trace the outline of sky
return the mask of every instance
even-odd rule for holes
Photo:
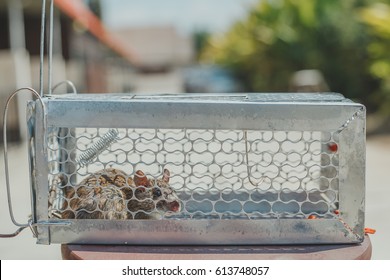
[[[187,33],[196,30],[206,30],[212,32],[221,32],[226,31],[231,24],[243,17],[250,6],[259,0],[101,0],[104,21],[109,28],[119,28],[132,26],[153,25],[175,25],[179,31]]]

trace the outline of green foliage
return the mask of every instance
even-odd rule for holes
[[[375,110],[382,103],[378,97],[389,96],[390,86],[390,54],[389,50],[390,34],[390,11],[389,4],[381,3],[378,9],[377,1],[361,0],[260,0],[249,12],[247,18],[233,25],[229,31],[222,36],[211,38],[208,46],[202,54],[202,60],[220,64],[233,70],[246,87],[246,91],[288,91],[290,77],[296,71],[304,69],[319,69],[323,74],[332,91],[339,92],[350,98],[365,103],[370,110]]]
[[[377,94],[372,96],[372,99],[377,103],[381,104],[380,109],[385,115],[390,116],[390,34],[390,1],[386,2],[379,2],[363,8],[360,11],[360,15],[361,21],[365,23],[369,28],[369,32],[371,40],[368,45],[369,65],[369,70],[372,76],[377,77],[381,82],[381,87]]]
[[[195,53],[199,56],[204,50],[207,45],[207,43],[210,38],[211,34],[207,31],[202,30],[198,30],[194,32],[192,36],[193,36],[194,45]],[[198,58],[199,60],[199,57]]]

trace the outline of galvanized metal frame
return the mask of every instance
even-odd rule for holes
[[[48,172],[47,163],[41,147],[45,130],[54,127],[116,127],[120,128],[225,129],[280,131],[312,130],[319,131],[338,131],[340,148],[339,183],[339,217],[332,219],[273,219],[251,220],[139,220],[118,221],[100,220],[66,220],[67,225],[38,226],[38,243],[71,243],[134,244],[276,244],[357,243],[362,241],[364,237],[365,153],[365,107],[335,94],[270,94],[226,95],[210,95],[203,98],[199,95],[171,96],[167,98],[162,96],[106,95],[80,95],[52,96],[43,98],[47,112],[47,129],[37,122],[35,129],[35,168],[32,173],[36,195],[36,215],[35,219],[38,223],[48,221]],[[43,113],[37,105],[35,119],[43,118]]]

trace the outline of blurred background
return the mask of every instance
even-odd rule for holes
[[[371,238],[374,249],[373,259],[390,259],[390,244],[386,238],[390,233],[390,223],[386,215],[390,210],[390,189],[387,180],[390,160],[390,0],[326,0],[163,0],[54,0],[55,8],[54,27],[53,84],[66,80],[73,81],[79,93],[140,93],[275,92],[338,92],[353,100],[364,104],[367,108],[367,188],[366,225],[379,230]],[[39,55],[42,0],[0,0],[0,108],[2,113],[7,98],[14,89],[29,86],[39,90]],[[15,168],[11,168],[12,183],[25,191],[26,195],[15,207],[21,221],[27,220],[28,212],[28,170],[25,146],[25,103],[28,95],[19,95],[16,101],[11,103],[7,133],[10,144],[10,155]],[[0,240],[0,259],[60,259],[59,247],[34,245],[34,240],[26,229],[22,236],[9,240]],[[1,170],[0,191],[1,232],[12,231],[6,203],[4,172]],[[44,92],[47,91],[47,69],[45,68]],[[1,144],[0,169],[4,170]],[[66,93],[64,86],[57,89],[57,93]],[[48,45],[45,37],[45,54]]]

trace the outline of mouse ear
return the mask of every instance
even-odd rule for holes
[[[149,181],[146,176],[141,170],[137,170],[134,176],[134,182],[137,188],[138,187],[140,186],[147,187],[149,186]]]
[[[168,183],[170,178],[170,171],[168,169],[164,169],[163,178],[162,178],[164,182]]]

